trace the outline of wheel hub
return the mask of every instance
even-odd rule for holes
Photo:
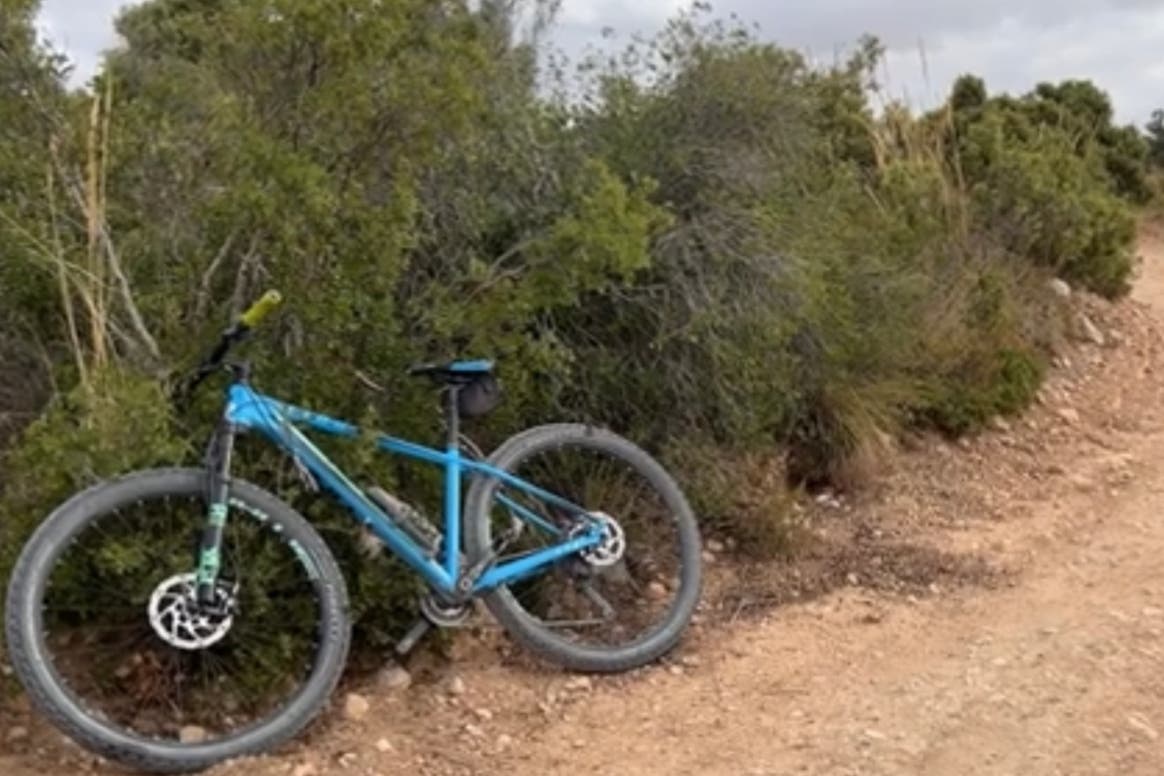
[[[221,641],[232,628],[235,604],[233,590],[220,582],[215,590],[215,602],[210,606],[201,606],[196,599],[196,576],[193,572],[174,576],[161,583],[152,594],[149,603],[149,621],[155,632],[163,641],[176,648],[191,651],[207,649]]]
[[[608,514],[601,512],[592,512],[587,515],[601,526],[602,538],[600,542],[582,551],[580,555],[590,565],[601,568],[609,567],[618,563],[624,556],[626,549],[626,540],[624,531],[616,520]],[[583,533],[591,529],[592,524],[583,524],[576,529],[575,533]]]

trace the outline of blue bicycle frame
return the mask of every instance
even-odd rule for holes
[[[448,596],[464,598],[529,577],[560,560],[602,542],[602,526],[588,519],[586,509],[484,462],[464,456],[452,437],[444,452],[386,435],[376,435],[376,444],[380,450],[444,468],[443,518],[444,522],[443,557],[435,557],[409,536],[305,436],[300,427],[337,437],[355,438],[361,433],[357,426],[256,393],[246,382],[235,382],[229,387],[224,418],[230,428],[258,431],[279,447],[293,456],[366,527],[435,589]],[[488,476],[581,518],[585,529],[570,535],[499,492],[496,498],[517,517],[559,538],[559,543],[485,569],[473,578],[465,575],[461,565],[461,494],[463,478],[468,475]],[[483,559],[469,558],[470,567]],[[210,520],[214,521],[214,504]]]

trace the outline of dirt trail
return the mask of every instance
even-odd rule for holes
[[[670,774],[1028,774],[1164,774],[1164,466],[1164,429],[1151,367],[1139,365],[1144,381],[1136,405],[1123,404],[1123,412],[1140,414],[1135,420],[1090,430],[1101,442],[1092,456],[1073,460],[1069,477],[1029,493],[996,520],[969,528],[979,546],[1007,547],[1025,566],[1009,588],[992,592],[973,590],[916,604],[875,598],[849,590],[813,604],[777,611],[760,625],[731,631],[692,675],[669,676],[630,692],[603,692],[565,720],[548,726],[510,758],[480,772]],[[1142,248],[1145,262],[1135,299],[1164,321],[1164,242],[1147,230]],[[1094,487],[1113,461],[1128,468],[1112,487]],[[563,748],[563,743],[582,739],[581,748]]]
[[[977,554],[1003,572],[994,586],[932,587],[928,595],[914,597],[847,586],[808,603],[786,606],[731,625],[709,613],[674,662],[625,677],[591,681],[500,660],[488,645],[406,690],[361,689],[372,700],[371,713],[355,722],[338,713],[287,752],[216,769],[216,776],[447,774],[830,774],[850,774],[1156,776],[1164,771],[1164,469],[1164,354],[1156,325],[1164,320],[1164,238],[1146,228],[1142,246],[1145,263],[1134,301],[1093,311],[1108,333],[1106,346],[1080,346],[1063,360],[1036,410],[1012,428],[1010,423],[956,451],[935,440],[903,457],[879,491],[830,519],[840,524],[867,509],[881,531],[956,554]],[[19,776],[110,770],[72,751],[35,720],[22,722],[32,728],[27,741],[0,743],[0,775]]]

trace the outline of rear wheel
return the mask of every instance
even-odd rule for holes
[[[267,751],[300,732],[323,707],[343,671],[350,637],[345,584],[333,557],[315,530],[290,507],[252,484],[232,482],[216,605],[208,609],[195,604],[193,570],[205,513],[206,472],[176,469],[141,472],[88,490],[62,505],[43,523],[25,547],[13,573],[7,597],[6,633],[12,665],[37,708],[80,744],[114,761],[155,772],[195,771],[229,758]]]
[[[571,514],[494,478],[476,476],[466,498],[466,542],[473,558],[496,550],[499,563],[562,541],[594,519],[602,521],[607,540],[594,550],[565,559],[539,575],[492,591],[483,598],[493,615],[518,640],[548,660],[578,671],[621,672],[656,660],[678,643],[694,612],[700,593],[700,538],[693,512],[674,479],[645,451],[612,432],[581,425],[561,424],[536,427],[509,439],[488,458],[490,464],[584,508],[585,515]]]

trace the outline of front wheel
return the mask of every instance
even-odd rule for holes
[[[497,552],[497,564],[560,542],[589,521],[602,520],[609,540],[592,551],[576,555],[533,577],[488,592],[483,601],[509,634],[541,656],[574,671],[621,672],[652,662],[675,647],[691,619],[699,598],[701,579],[701,546],[695,516],[677,484],[659,463],[633,443],[609,431],[576,424],[556,424],[532,428],[509,439],[490,456],[487,463],[581,507],[584,514],[572,513],[489,476],[475,477],[466,498],[466,544],[473,558]]]
[[[10,661],[36,707],[78,743],[114,761],[152,772],[195,771],[229,758],[264,752],[295,735],[321,710],[343,671],[350,634],[345,584],[331,553],[306,520],[275,496],[237,479],[231,488],[216,601],[210,608],[196,603],[194,568],[206,512],[207,474],[201,470],[165,469],[138,473],[95,487],[70,499],[46,519],[25,547],[13,572],[7,596],[6,631]]]

